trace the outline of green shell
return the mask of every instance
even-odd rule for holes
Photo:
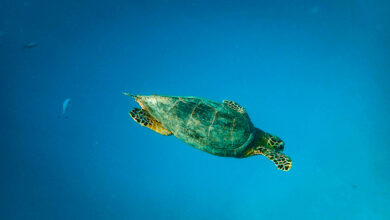
[[[254,137],[255,129],[247,113],[235,110],[221,103],[201,98],[194,97],[154,96],[137,96],[137,101],[156,119],[167,129],[173,133],[176,137],[194,147],[212,154],[220,156],[237,157],[245,157],[250,148],[250,144]]]

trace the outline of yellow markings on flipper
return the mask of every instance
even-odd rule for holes
[[[288,156],[281,153],[264,147],[261,147],[256,150],[255,150],[254,154],[261,154],[265,156],[269,159],[274,162],[274,163],[280,171],[281,170],[286,171],[290,170],[290,169],[292,165],[292,161]]]
[[[151,116],[146,110],[142,109],[134,108],[133,110],[129,112],[130,116],[138,123],[141,125],[146,127],[160,134],[168,136],[173,134],[171,132],[163,127],[161,123]]]
[[[246,113],[246,110],[241,106],[237,103],[233,101],[227,100],[223,100],[223,102],[222,102],[224,106],[225,106],[232,109],[233,110],[243,114]]]

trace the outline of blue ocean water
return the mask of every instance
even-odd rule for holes
[[[0,95],[1,99],[0,154],[0,219],[10,220],[23,219],[227,219],[390,219],[390,94],[390,35],[389,22],[390,4],[386,1],[344,0],[316,1],[151,1],[100,0],[94,1],[0,0]],[[285,153],[294,160],[290,172],[278,171],[269,159],[259,156],[241,159],[219,157],[199,151],[172,137],[163,136],[136,124],[128,115],[128,111],[139,105],[121,93],[196,96],[216,100],[231,99],[244,106],[256,126],[281,138],[286,142]],[[68,98],[72,100],[66,115],[61,115],[63,102]]]

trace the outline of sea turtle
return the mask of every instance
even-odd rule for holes
[[[206,99],[195,97],[163,96],[155,95],[148,96],[123,93],[126,95],[134,98],[140,105],[142,109],[136,108],[129,112],[130,116],[138,123],[143,126],[147,127],[163,135],[172,135],[192,146],[203,151],[219,156],[242,158],[257,155],[263,155],[273,161],[279,170],[287,171],[291,168],[292,162],[289,157],[281,153],[284,149],[284,142],[279,138],[253,126],[253,125],[245,109],[234,101],[225,100],[221,103]]]

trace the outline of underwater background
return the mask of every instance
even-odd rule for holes
[[[390,43],[390,2],[382,0],[280,1],[129,1],[124,0],[98,1],[0,0],[0,95],[1,99],[0,154],[0,220],[27,219],[228,219],[390,219]],[[233,100],[245,107],[255,126],[282,138],[286,144],[284,152],[292,158],[293,166],[289,172],[279,171],[266,157],[256,156],[244,159],[218,157],[198,150],[171,136],[166,137],[138,125],[129,117],[128,111],[139,105],[121,92],[147,95],[154,94],[201,97],[218,101],[225,99]],[[66,113],[62,114],[63,102],[71,100]]]

